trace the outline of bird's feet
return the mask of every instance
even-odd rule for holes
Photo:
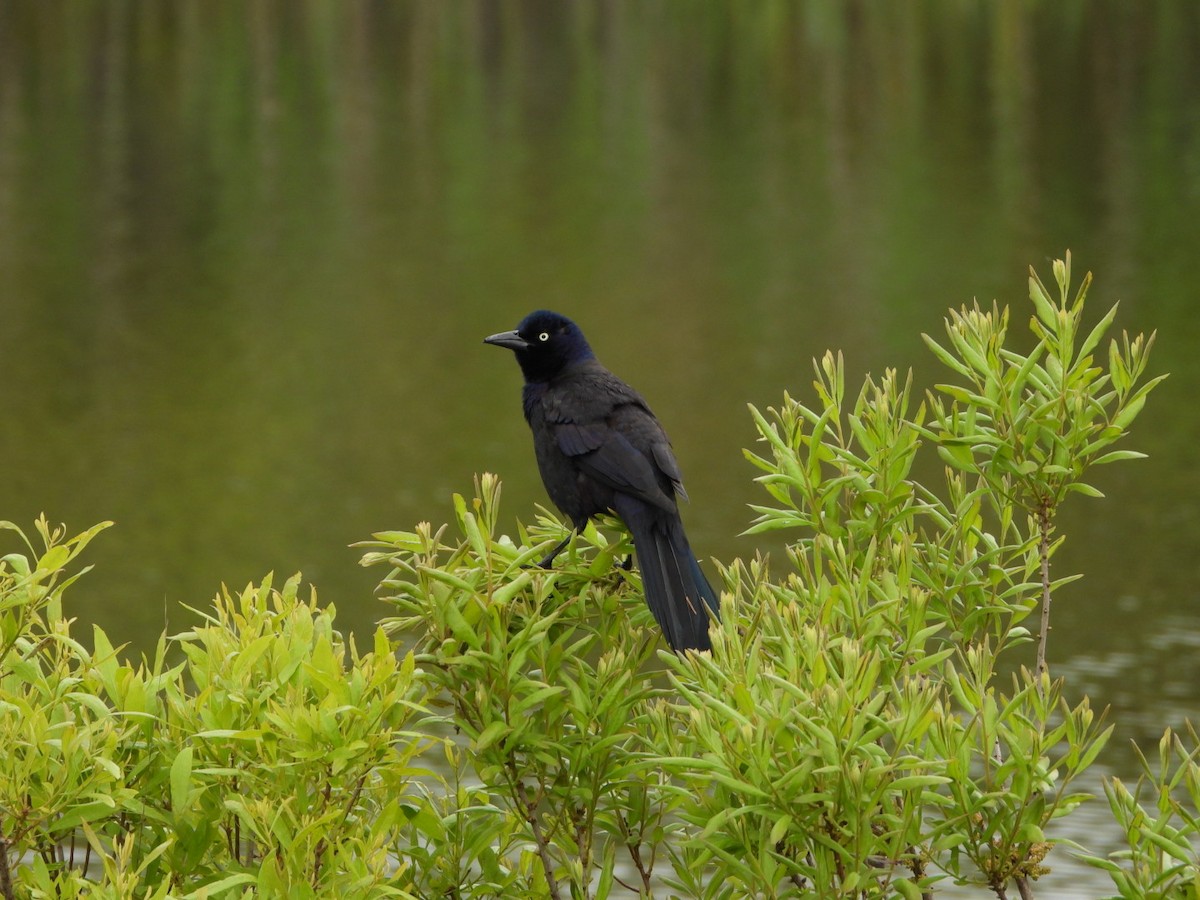
[[[523,566],[523,568],[540,568],[544,570],[551,568],[556,557],[568,544],[573,534],[572,532],[558,544],[541,560],[537,564]]]

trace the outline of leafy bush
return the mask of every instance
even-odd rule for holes
[[[275,591],[269,579],[234,596],[224,591],[202,625],[169,640],[185,661],[167,668],[168,641],[160,641],[154,661],[126,665],[99,628],[90,652],[70,636],[69,621],[62,617],[62,592],[76,577],[64,573],[102,525],[68,540],[40,520],[36,527],[45,549],[3,557],[0,572],[0,793],[0,896],[66,897],[91,895],[97,884],[113,897],[215,897],[232,892],[270,896],[412,896],[398,886],[409,881],[404,865],[390,852],[405,817],[403,803],[419,771],[412,763],[429,739],[404,727],[422,713],[422,692],[410,654],[399,659],[380,631],[371,652],[360,653],[332,630],[334,611],[300,598],[297,578]]]
[[[1069,578],[1050,579],[1055,515],[1069,493],[1100,494],[1082,478],[1091,467],[1141,455],[1113,449],[1159,379],[1144,380],[1152,336],[1111,341],[1103,368],[1093,357],[1115,316],[1115,308],[1088,332],[1082,326],[1088,280],[1072,295],[1069,258],[1054,265],[1057,301],[1031,272],[1033,348],[1025,355],[1007,346],[1008,311],[975,307],[950,312],[946,341],[925,340],[951,376],[918,403],[908,377],[869,378],[849,402],[841,358],[828,354],[818,365],[813,406],[786,397],[780,409],[752,412],[766,452],[748,454],[770,499],[751,530],[794,529],[786,573],[776,578],[761,559],[724,568],[725,602],[711,655],[659,653],[660,671],[646,664],[644,615],[635,580],[613,567],[622,554],[590,529],[559,571],[524,569],[565,532],[550,518],[515,542],[496,533],[498,486],[485,477],[472,507],[456,497],[458,539],[430,530],[384,535],[366,561],[393,564],[384,584],[400,614],[387,624],[410,638],[468,744],[453,760],[457,777],[475,776],[500,842],[474,842],[505,859],[520,858],[529,877],[503,886],[540,895],[604,896],[621,874],[614,862],[624,854],[631,889],[707,898],[794,894],[830,897],[929,897],[941,880],[1029,896],[1052,856],[1051,820],[1068,815],[1088,796],[1073,787],[1112,734],[1084,697],[1068,703],[1067,686],[1049,676],[1047,641],[1051,593]],[[1177,805],[1155,831],[1180,859],[1194,830]],[[945,465],[943,484],[929,485],[913,477],[919,453],[931,447]],[[997,671],[1024,646],[1036,653],[1007,685]],[[629,786],[640,785],[633,819],[598,814],[630,803]],[[1172,884],[1185,885],[1195,872],[1195,856],[1172,870]],[[1178,767],[1157,779],[1187,777],[1195,761],[1181,754]],[[616,672],[634,680],[614,699]],[[495,889],[458,883],[476,897]],[[1125,876],[1116,861],[1094,861]]]
[[[407,897],[932,897],[949,881],[1004,899],[1012,889],[1025,898],[1061,852],[1053,824],[1089,798],[1075,786],[1113,732],[1085,698],[1051,675],[1047,638],[1053,591],[1070,578],[1051,578],[1056,513],[1070,493],[1099,494],[1084,479],[1091,467],[1141,455],[1115,448],[1159,379],[1145,378],[1152,338],[1122,336],[1096,358],[1116,310],[1085,332],[1082,319],[1088,280],[1072,295],[1069,258],[1054,265],[1056,298],[1031,275],[1033,349],[1023,354],[1007,346],[1009,314],[997,306],[951,311],[944,340],[925,339],[949,376],[922,398],[892,370],[849,393],[841,358],[829,353],[816,365],[815,400],[752,413],[762,444],[750,456],[767,496],[750,531],[783,530],[790,539],[783,564],[756,558],[722,566],[723,612],[709,655],[663,651],[620,527],[586,529],[552,571],[530,567],[567,529],[549,513],[509,538],[499,529],[499,480],[483,475],[471,500],[454,497],[454,526],[377,534],[362,561],[389,567],[381,587],[395,612],[378,633],[364,653],[334,630],[335,612],[301,596],[298,579],[222,593],[194,629],[160,642],[152,659],[129,665],[98,628],[90,651],[71,636],[61,599],[79,554],[104,525],[70,539],[41,520],[25,547],[0,563],[0,897],[400,896]],[[1107,857],[1067,844],[1083,860],[1109,873],[1120,897],[1196,897],[1200,889],[1200,743],[1192,732],[1166,735],[1133,788],[1114,778],[1103,787],[1128,847]],[[941,461],[937,481],[916,477]]]

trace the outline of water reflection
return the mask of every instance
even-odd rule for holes
[[[1100,474],[1109,502],[1073,505],[1062,522],[1070,538],[1055,566],[1088,576],[1062,592],[1053,643],[1058,669],[1122,723],[1107,764],[1129,771],[1126,737],[1153,738],[1197,708],[1200,468],[1195,465],[1200,273],[1200,24],[1188,2],[1129,5],[930,3],[885,5],[773,2],[743,5],[562,2],[415,4],[268,2],[33,4],[0,0],[0,457],[6,474],[3,517],[27,523],[41,510],[78,528],[107,517],[119,524],[88,552],[98,568],[75,590],[80,616],[143,648],[218,588],[300,568],[360,631],[382,613],[347,544],[376,530],[449,516],[448,496],[484,469],[503,474],[508,515],[526,517],[543,496],[530,460],[514,374],[477,344],[537,306],[559,307],[581,321],[603,359],[647,394],[675,441],[693,499],[687,526],[701,552],[727,558],[761,546],[739,536],[756,493],[740,451],[753,437],[744,403],[771,404],[785,388],[806,395],[812,356],[840,346],[850,372],[914,365],[921,385],[935,378],[917,334],[938,329],[945,306],[997,296],[1023,313],[1024,267],[1072,247],[1078,267],[1096,269],[1095,307],[1121,299],[1127,328],[1162,330],[1154,368],[1173,373],[1139,423],[1133,443],[1152,460]]]

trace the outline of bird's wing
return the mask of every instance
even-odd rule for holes
[[[612,427],[628,437],[629,441],[647,458],[654,468],[656,481],[663,492],[668,494],[672,491],[687,500],[687,495],[682,483],[682,476],[668,438],[661,424],[642,398],[630,389],[630,396],[626,402],[616,405],[608,419]]]
[[[665,509],[673,509],[674,501],[666,489],[666,482],[682,495],[678,468],[665,437],[660,440],[661,426],[647,413],[642,413],[645,421],[630,423],[628,416],[612,417],[605,421],[584,424],[566,419],[551,423],[557,445],[563,454],[570,458],[579,471],[617,491]]]
[[[675,509],[674,492],[684,496],[679,470],[664,430],[639,394],[610,372],[596,364],[577,374],[569,390],[549,390],[541,395],[541,409],[559,450],[570,459],[580,472],[617,491],[664,509]]]
[[[665,435],[663,440],[652,443],[650,448],[654,461],[661,472],[669,478],[676,493],[685,500],[689,499],[682,483],[682,476],[670,445],[666,440]]]
[[[670,502],[659,484],[656,468],[648,457],[636,448],[624,434],[603,423],[591,425],[582,425],[575,423],[559,423],[554,430],[559,449],[570,458],[580,471],[613,489],[659,506],[669,506]]]

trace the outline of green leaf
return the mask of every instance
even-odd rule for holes
[[[975,471],[974,457],[970,446],[962,443],[944,443],[937,446],[937,452],[942,459],[956,469],[971,472]]]
[[[183,900],[206,900],[237,886],[249,884],[253,884],[256,880],[254,876],[248,873],[238,873],[208,883],[185,895]]]
[[[764,790],[753,784],[733,777],[724,771],[715,770],[708,774],[710,778],[721,783],[738,795],[748,795],[755,798],[764,799],[769,796]]]
[[[481,644],[480,637],[456,605],[453,597],[444,602],[443,611],[445,620],[455,638],[473,648],[479,648]]]
[[[180,751],[176,756],[170,767],[170,785],[172,810],[178,816],[187,812],[190,805],[190,788],[192,773],[193,751],[190,745]]]
[[[1137,830],[1140,835],[1177,861],[1184,862],[1192,858],[1194,850],[1187,842],[1171,838],[1154,830],[1150,825],[1141,825]]]
[[[1141,452],[1130,450],[1119,450],[1117,451],[1112,451],[1092,461],[1092,465],[1102,465],[1118,461],[1143,459],[1147,458],[1147,454]]]
[[[921,337],[927,346],[942,363],[964,377],[970,377],[971,373],[970,369],[959,361],[956,357],[934,340],[930,335],[922,333]]]
[[[533,574],[531,570],[524,570],[507,584],[506,584],[492,592],[492,601],[502,606],[507,604],[514,597],[528,586],[533,581]]]
[[[69,692],[66,696],[80,705],[90,710],[95,716],[97,720],[101,720],[108,719],[113,713],[107,704],[99,697],[94,694],[83,692]]]
[[[1029,296],[1034,305],[1037,316],[1051,333],[1056,333],[1058,328],[1058,321],[1057,312],[1053,305],[1045,288],[1035,270],[1030,266],[1029,287]]]
[[[514,717],[524,715],[529,710],[539,705],[549,698],[566,692],[567,688],[561,685],[548,685],[538,689],[515,704],[513,708]]]
[[[233,729],[209,729],[195,733],[195,737],[206,739],[229,739],[243,741],[255,741],[261,738],[263,732],[258,729],[249,729],[245,730]]]
[[[778,844],[790,830],[792,825],[793,820],[790,815],[784,815],[776,821],[772,828],[768,839],[771,844]]]
[[[474,745],[475,752],[482,753],[513,730],[503,719],[491,723],[481,732]]]
[[[1118,309],[1119,303],[1112,306],[1108,312],[1089,334],[1080,347],[1076,355],[1076,359],[1082,359],[1092,352],[1112,324]]]
[[[53,572],[61,569],[70,559],[70,550],[68,546],[64,545],[58,545],[51,548],[39,559],[38,564],[39,569]]]
[[[895,779],[890,783],[889,788],[896,790],[910,790],[914,788],[948,784],[953,779],[938,775],[917,775],[906,775]]]

